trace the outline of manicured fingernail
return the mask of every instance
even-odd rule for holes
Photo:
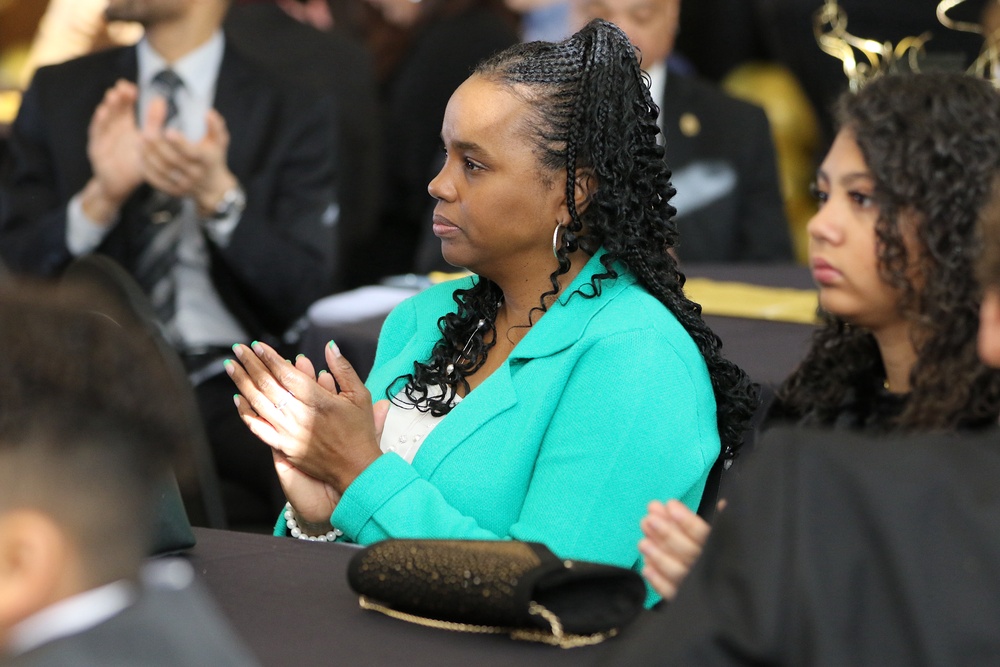
[[[305,356],[306,355],[299,353],[296,357],[296,361],[301,358]]]
[[[229,359],[224,359],[223,364],[224,368],[228,375],[232,376],[234,369],[234,362]]]
[[[326,370],[321,370],[318,375],[322,375],[328,373],[328,371]]]
[[[263,348],[260,342],[255,340],[250,345],[251,349],[259,356],[263,354]]]
[[[240,343],[236,343],[232,345],[232,349],[234,353],[238,358],[242,358],[242,351]]]
[[[233,397],[234,403],[238,408],[240,405],[240,398],[239,394],[234,394]]]
[[[341,354],[339,347],[336,344],[333,340],[330,340],[328,345],[331,350],[336,356],[340,356]]]

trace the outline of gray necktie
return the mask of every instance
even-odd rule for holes
[[[155,312],[169,339],[177,343],[171,324],[176,313],[176,286],[172,270],[177,260],[177,249],[181,234],[182,221],[178,217],[182,207],[182,199],[154,190],[147,203],[146,210],[147,219],[140,234],[140,252],[136,266],[135,278],[149,296]],[[175,126],[178,119],[177,91],[183,84],[179,76],[169,68],[157,73],[151,83],[152,89],[166,100],[167,110],[164,127]]]

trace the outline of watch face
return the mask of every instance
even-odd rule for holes
[[[241,189],[237,187],[226,192],[217,207],[213,215],[215,219],[225,218],[242,211],[245,207],[245,197]]]

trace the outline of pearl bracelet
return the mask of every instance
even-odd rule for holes
[[[344,534],[341,530],[334,528],[323,535],[311,536],[304,533],[299,526],[294,514],[294,510],[290,503],[286,503],[284,511],[285,522],[291,536],[302,540],[326,542],[332,542]]]

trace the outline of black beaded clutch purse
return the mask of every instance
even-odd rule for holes
[[[400,619],[437,628],[476,633],[507,634],[516,639],[537,641],[569,648],[597,643],[613,636],[642,610],[647,590],[641,577],[633,570],[591,562],[560,559],[541,543],[506,541],[395,539],[376,543],[359,551],[349,563],[348,578],[351,588],[360,595],[360,606]]]

